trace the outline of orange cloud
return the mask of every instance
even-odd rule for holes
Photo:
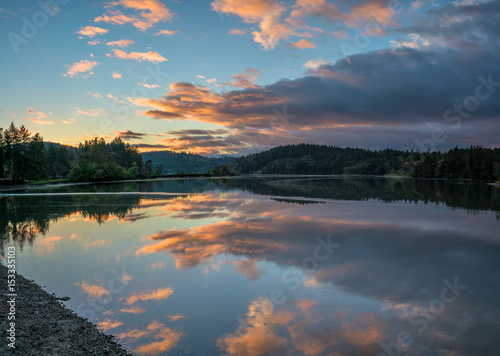
[[[241,17],[244,22],[251,23],[259,23],[259,31],[253,32],[255,42],[260,43],[265,50],[270,50],[274,49],[281,39],[288,38],[296,33],[288,27],[285,23],[281,22],[281,18],[286,9],[281,3],[275,0],[214,0],[211,5],[213,10],[219,12],[227,14],[232,14]]]
[[[98,285],[94,285],[89,283],[85,281],[84,281],[80,283],[76,283],[75,285],[79,285],[82,289],[89,297],[97,299],[103,296],[107,296],[110,295],[110,291],[103,287]]]
[[[159,30],[158,32],[153,35],[156,36],[161,35],[168,36],[172,36],[180,32],[180,31],[163,30]]]
[[[178,315],[169,315],[168,318],[170,321],[175,321],[186,318],[187,317],[181,314],[176,314]]]
[[[178,330],[173,330],[164,326],[164,324],[154,321],[147,326],[146,330],[135,329],[118,335],[121,338],[128,338],[136,340],[147,336],[147,339],[152,339],[159,340],[137,347],[136,351],[142,355],[165,353],[173,349],[179,342],[183,335],[182,331]]]
[[[114,321],[108,318],[105,318],[103,321],[99,322],[98,321],[98,326],[105,331],[115,328],[122,325],[124,324],[120,321],[116,320]]]
[[[255,23],[260,21],[267,16],[280,16],[285,11],[285,7],[277,1],[273,0],[214,0],[211,5],[213,10],[227,14],[232,14],[240,16],[245,22],[251,23]]]
[[[232,29],[228,32],[228,34],[233,35],[244,35],[248,34],[244,31],[237,29],[234,28]]]
[[[38,243],[38,252],[36,252],[40,255],[44,255],[44,252],[51,253],[53,252],[56,244],[61,242],[62,239],[61,236],[56,236],[52,237],[45,237],[41,240]]]
[[[293,10],[290,15],[292,17],[320,16],[324,16],[331,19],[337,18],[341,16],[341,13],[336,5],[332,3],[329,3],[324,0],[297,0],[295,5],[293,5]]]
[[[297,42],[293,43],[292,41],[291,46],[299,49],[305,49],[316,48],[316,45],[312,42],[306,39],[302,39]]]
[[[164,3],[158,0],[119,0],[110,3],[105,7],[108,8],[107,13],[97,17],[93,20],[96,22],[105,22],[117,25],[131,23],[137,28],[142,31],[145,31],[157,23],[170,21],[174,15],[165,5]],[[121,6],[125,9],[133,10],[139,13],[139,15],[125,15],[119,10],[113,9],[118,6]]]
[[[382,27],[396,24],[393,19],[394,11],[381,2],[375,1],[370,1],[352,6],[349,12],[342,12],[335,4],[322,0],[297,0],[290,15],[293,18],[306,17],[311,16],[324,17],[331,21],[340,21],[351,28],[361,26],[370,20],[375,21]],[[367,34],[371,36],[383,35],[387,32],[379,27],[371,30]],[[343,32],[336,32],[340,35]]]
[[[128,299],[127,297],[126,305],[131,305],[139,301],[158,300],[162,300],[167,298],[172,294],[174,293],[174,289],[167,287],[163,288],[160,288],[156,290],[146,292],[138,294],[131,295]]]
[[[250,356],[280,354],[279,350],[287,345],[287,340],[285,337],[278,335],[278,328],[288,325],[296,315],[286,311],[281,311],[275,312],[272,302],[268,298],[259,297],[250,304],[245,320],[245,324],[241,326],[236,332],[227,335],[221,338],[217,342],[217,346],[229,355]]]
[[[259,88],[261,87],[254,84],[254,83],[256,79],[260,74],[261,73],[257,70],[253,68],[247,68],[243,73],[235,75],[232,76],[233,80],[233,82],[224,82],[223,85],[228,85],[236,87],[253,88]]]
[[[145,61],[149,61],[153,63],[158,63],[163,62],[168,60],[159,54],[160,53],[150,51],[145,53],[139,52],[135,52],[127,53],[121,50],[117,49],[113,49],[113,52],[116,57],[124,59],[130,59],[135,60],[140,62]]]
[[[34,118],[30,118],[30,121],[34,122],[35,124],[50,125],[55,124],[58,122],[55,120],[51,120],[49,121],[41,119]]]
[[[81,27],[81,29],[75,33],[82,35],[79,38],[84,38],[82,36],[92,38],[98,35],[102,35],[107,33],[110,30],[92,26],[88,26],[84,27]]]
[[[127,47],[135,43],[133,40],[128,40],[122,39],[124,40],[113,41],[105,43],[109,46],[113,46],[122,47],[122,48]]]
[[[156,84],[152,84],[136,83],[139,85],[149,89],[160,88],[160,85]]]
[[[122,77],[123,76],[119,73],[115,71],[113,72],[112,73],[112,77],[115,79],[121,79]]]
[[[63,76],[68,76],[72,78],[77,77],[83,73],[85,73],[94,74],[91,72],[93,68],[97,66],[99,63],[95,61],[86,60],[82,60],[77,62],[76,62],[72,65],[69,68],[66,74],[63,74]]]

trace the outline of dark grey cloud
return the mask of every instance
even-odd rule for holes
[[[143,139],[143,138],[148,135],[144,133],[134,132],[130,130],[125,130],[127,131],[115,131],[115,132],[117,135],[117,137],[122,139],[127,140]]]

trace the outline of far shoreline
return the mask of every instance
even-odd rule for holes
[[[338,178],[374,178],[397,179],[413,179],[436,180],[443,180],[465,182],[471,182],[484,183],[491,186],[500,187],[500,181],[496,182],[466,178],[435,178],[415,177],[403,175],[396,175],[392,174],[384,175],[364,175],[350,174],[346,175],[330,174],[245,174],[223,175],[197,174],[187,174],[181,175],[177,174],[175,175],[169,175],[146,178],[135,179],[113,180],[94,181],[78,182],[64,181],[60,179],[45,182],[41,183],[37,182],[11,185],[0,185],[0,195],[4,192],[22,190],[26,190],[40,188],[47,188],[71,186],[106,184],[131,183],[138,182],[178,180],[203,179],[223,179],[246,178],[266,178],[281,177],[285,178],[302,177],[319,178],[323,177]]]

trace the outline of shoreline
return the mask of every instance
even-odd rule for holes
[[[477,180],[465,178],[426,178],[401,175],[335,175],[325,174],[321,175],[293,174],[245,174],[221,176],[202,174],[187,174],[183,175],[175,175],[136,179],[116,180],[89,182],[70,182],[48,183],[29,183],[17,185],[0,185],[0,196],[3,192],[19,190],[26,190],[40,188],[46,188],[70,186],[121,183],[128,183],[149,181],[180,180],[203,179],[216,179],[243,178],[248,177],[252,178],[259,177],[265,177],[269,178],[282,177],[292,178],[297,177],[325,177],[346,178],[350,177],[361,178],[371,178],[402,179],[419,179],[442,180],[460,181],[484,183],[493,186],[500,187],[500,182],[490,182],[482,180]]]
[[[0,323],[1,333],[0,355],[21,354],[26,356],[45,355],[58,356],[77,355],[106,355],[133,356],[131,352],[122,347],[114,336],[108,335],[99,330],[97,326],[88,320],[81,317],[62,304],[58,298],[42,289],[38,284],[16,273],[16,290],[18,291],[15,308],[15,349],[8,346],[7,331],[9,321],[7,317],[9,311],[7,301],[7,268],[0,263],[0,284],[2,288],[2,303],[0,307]]]

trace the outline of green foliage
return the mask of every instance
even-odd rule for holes
[[[47,157],[42,137],[38,134],[34,135],[23,126],[18,128],[12,123],[6,130],[0,129],[0,178],[5,178],[11,182],[21,182],[25,180],[30,181],[47,177]]]
[[[461,178],[496,181],[500,175],[500,148],[491,149],[475,146],[464,149],[455,148],[445,153],[437,152],[402,151],[387,149],[380,151],[373,151],[355,148],[344,148],[321,145],[300,144],[276,147],[267,151],[235,159],[230,163],[233,170],[243,173],[286,174],[338,174],[385,175],[390,174],[429,178]]]
[[[218,166],[213,169],[208,171],[207,173],[212,176],[229,176],[236,175],[237,173],[231,169],[230,165],[228,164],[226,165],[224,165]]]
[[[149,170],[141,170],[143,163],[141,156],[136,148],[124,143],[119,138],[115,138],[112,142],[108,143],[103,139],[96,138],[79,145],[77,153],[77,158],[74,162],[68,177],[69,181],[101,181],[110,180],[131,179],[150,176]]]

